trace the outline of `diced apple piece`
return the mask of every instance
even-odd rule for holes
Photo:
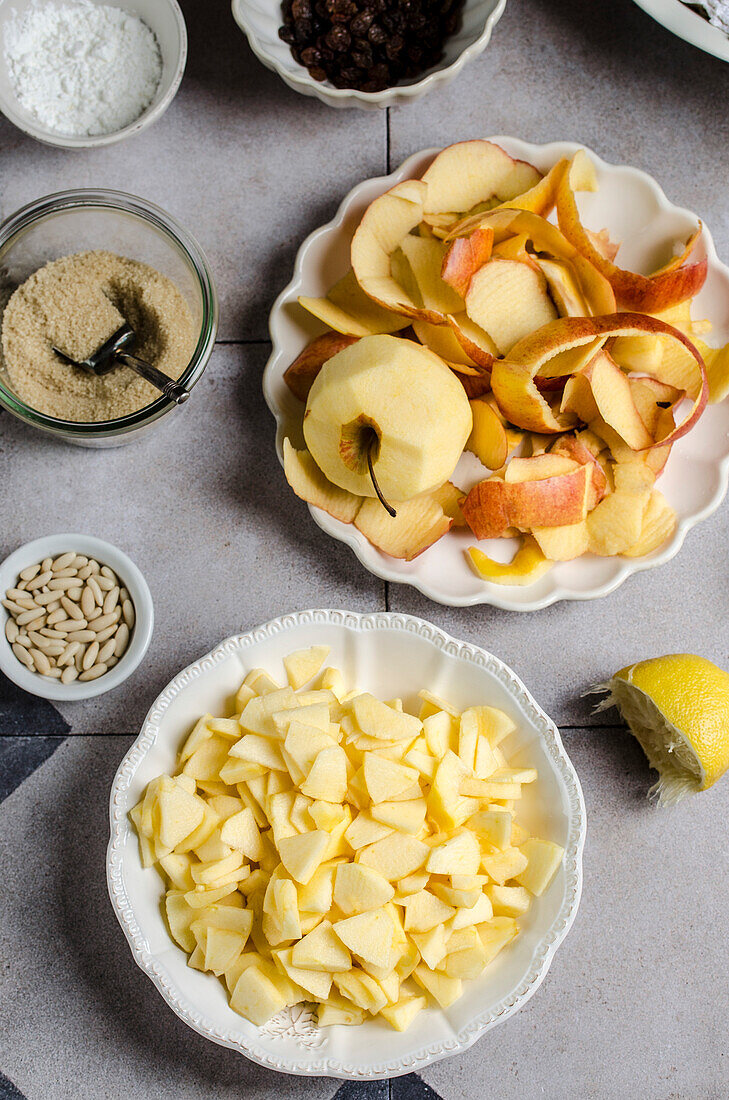
[[[526,869],[528,862],[528,856],[520,849],[510,847],[495,853],[484,855],[481,861],[483,868],[498,885],[503,885],[512,878],[517,878]]]
[[[547,281],[542,273],[529,264],[510,260],[492,259],[478,270],[471,280],[465,300],[467,314],[471,320],[488,333],[503,356],[523,338],[556,318],[557,312],[547,290]]]
[[[474,926],[454,931],[447,942],[447,954],[441,966],[443,970],[448,977],[460,979],[475,979],[481,974],[488,962],[488,956],[478,931]]]
[[[432,849],[426,863],[426,870],[432,874],[476,874],[479,868],[481,856],[478,842],[474,834],[466,829],[443,843]]]
[[[284,439],[284,471],[287,481],[297,496],[316,507],[320,508],[343,523],[352,523],[362,503],[362,499],[330,482],[321,471],[308,451],[296,451],[288,440]]]
[[[462,981],[457,978],[450,978],[445,974],[434,971],[424,964],[420,964],[413,970],[413,977],[418,983],[433,999],[441,1008],[445,1009],[459,999],[463,990]]]
[[[286,999],[270,980],[258,967],[250,966],[242,972],[235,987],[230,1000],[230,1007],[255,1025],[260,1026],[286,1006]]]
[[[318,645],[294,652],[285,657],[283,661],[290,686],[296,691],[314,678],[321,669],[330,651],[330,646]]]
[[[365,1019],[365,1011],[357,1007],[342,998],[334,999],[331,994],[326,1003],[320,1003],[318,1007],[317,1021],[319,1028],[337,1025],[351,1026],[363,1023]]]
[[[160,789],[157,800],[160,824],[159,836],[163,845],[170,849],[174,848],[191,834],[202,821],[204,814],[204,804],[200,798],[186,791],[178,784],[174,782],[169,789]]]
[[[396,833],[392,834],[360,850],[358,858],[360,863],[375,870],[390,882],[396,881],[416,871],[425,863],[430,851],[427,845],[414,837]]]
[[[416,770],[389,760],[375,752],[365,752],[363,761],[364,779],[369,796],[373,802],[382,802],[393,799],[409,789],[419,778]]]
[[[564,849],[553,842],[536,838],[528,838],[520,850],[528,861],[527,866],[513,876],[518,883],[525,887],[535,895],[540,896],[549,885],[561,864],[564,856]]]
[[[334,884],[334,901],[345,915],[355,915],[372,910],[381,909],[394,896],[394,890],[390,882],[382,875],[366,865],[355,863],[344,863],[337,866]]]
[[[531,903],[531,896],[528,890],[522,886],[509,887],[509,886],[492,885],[487,887],[486,891],[496,916],[518,917],[524,914],[528,909]]]
[[[295,720],[290,723],[284,743],[285,751],[295,763],[300,771],[302,777],[308,775],[318,755],[325,750],[335,747],[329,734]]]
[[[292,947],[292,962],[295,967],[332,973],[350,970],[352,963],[350,952],[343,947],[340,939],[334,932],[330,920],[324,920],[311,932]]]
[[[477,800],[460,796],[459,786],[462,780],[471,773],[456,754],[448,750],[438,765],[428,797],[429,813],[434,820],[446,828],[455,828],[459,826],[479,808]]]
[[[212,735],[198,746],[185,763],[183,769],[183,774],[188,775],[197,780],[217,779],[221,768],[226,761],[230,745],[229,741],[216,735]]]
[[[301,792],[311,798],[337,803],[341,803],[345,798],[347,791],[347,778],[346,757],[343,749],[337,745],[333,745],[319,752],[305,781],[301,786]]]
[[[192,952],[197,944],[190,926],[195,919],[196,913],[188,904],[182,892],[178,890],[171,890],[166,893],[165,908],[169,929],[174,940],[187,952]]]
[[[451,918],[450,925],[451,930],[455,931],[480,924],[491,919],[493,915],[492,903],[488,895],[479,890],[477,899],[472,906],[459,907],[455,915]]]
[[[515,936],[518,930],[515,918],[504,916],[496,916],[489,921],[478,926],[478,931],[487,956],[487,964],[491,962],[496,956]]]
[[[398,831],[414,835],[418,834],[425,821],[427,806],[425,798],[421,797],[416,799],[401,801],[384,801],[372,806],[371,814],[374,819],[380,821]]]
[[[373,1014],[379,1012],[387,1003],[387,997],[374,979],[367,974],[353,970],[334,976],[334,983],[342,995],[346,997],[359,1007]]]
[[[345,837],[351,848],[356,851],[367,846],[392,834],[392,828],[374,820],[367,812],[360,812],[345,832]]]
[[[426,998],[421,996],[405,995],[394,1004],[383,1007],[379,1012],[394,1029],[401,1032],[406,1030],[417,1016],[427,1005]]]
[[[352,702],[352,712],[359,727],[366,735],[383,740],[412,740],[422,731],[422,721],[407,713],[396,711],[368,693],[361,693]]]
[[[209,724],[213,719],[212,714],[204,714],[196,723],[184,744],[179,756],[179,763],[184,763],[204,741],[208,740],[212,735],[212,731]]]
[[[446,922],[454,913],[454,909],[448,904],[427,890],[423,889],[417,893],[410,895],[403,899],[401,903],[405,908],[405,916],[404,927],[407,932],[426,932],[438,925]]]
[[[223,843],[241,852],[250,860],[257,862],[262,854],[261,837],[251,810],[246,807],[237,813],[226,819],[222,826],[220,835]]]
[[[506,810],[483,810],[468,819],[467,826],[475,833],[485,841],[498,849],[503,850],[511,845],[512,817]]]
[[[310,881],[324,857],[329,841],[328,833],[317,830],[311,832],[282,838],[277,845],[281,859],[287,871],[298,882],[305,884]]]
[[[383,967],[388,964],[393,944],[393,926],[389,915],[384,907],[351,916],[334,923],[334,931],[342,942],[353,954],[374,965]]]

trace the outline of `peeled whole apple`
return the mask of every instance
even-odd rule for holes
[[[310,389],[303,427],[306,444],[315,462],[331,482],[360,496],[377,496],[368,467],[368,453],[381,491],[389,501],[405,501],[442,485],[453,472],[471,432],[473,415],[463,387],[448,367],[434,353],[412,341],[385,335],[367,336],[333,356],[323,366]]]

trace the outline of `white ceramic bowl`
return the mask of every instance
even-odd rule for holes
[[[369,571],[388,581],[410,584],[433,600],[453,607],[486,603],[509,610],[532,611],[565,599],[585,600],[605,596],[635,573],[666,562],[678,552],[688,531],[718,508],[729,484],[729,400],[707,408],[697,426],[676,444],[658,486],[678,513],[678,526],[672,538],[652,554],[639,558],[584,556],[571,562],[559,563],[534,583],[524,587],[495,585],[474,575],[463,552],[477,541],[467,529],[454,530],[409,564],[392,558],[375,549],[354,526],[341,523],[319,509],[310,508],[314,520],[330,535],[348,544]],[[276,300],[269,319],[273,350],[264,374],[264,394],[277,422],[277,449],[281,459],[283,438],[288,435],[300,446],[303,406],[290,392],[283,379],[284,372],[306,344],[325,328],[297,304],[298,295],[321,296],[350,267],[349,241],[368,203],[398,181],[421,175],[438,150],[428,150],[411,157],[391,175],[364,181],[348,194],[331,222],[312,233],[303,243],[296,258],[293,279]],[[697,215],[672,204],[652,177],[632,167],[610,165],[592,153],[601,189],[593,194],[580,196],[580,209],[589,228],[607,227],[613,240],[623,242],[617,261],[637,271],[651,272],[669,257],[674,240],[684,240],[697,225]],[[710,319],[714,327],[706,342],[718,347],[729,342],[729,269],[718,260],[709,230],[705,227],[695,255],[708,258],[708,279],[693,305],[693,317]],[[571,156],[579,146],[574,143],[530,144],[508,136],[490,138],[515,156],[531,162],[544,172],[563,156]],[[484,467],[466,452],[453,475],[455,483],[466,490],[484,477]],[[481,545],[497,559],[510,560],[516,541],[499,539]]]
[[[70,136],[46,128],[19,103],[9,76],[5,55],[4,40],[4,27],[10,18],[27,10],[35,0],[0,0],[0,110],[16,127],[45,144],[70,149],[85,149],[110,145],[138,133],[158,120],[170,105],[179,87],[185,68],[187,56],[187,34],[185,21],[177,0],[95,0],[96,3],[131,11],[143,20],[153,31],[159,44],[163,63],[162,77],[153,101],[138,119],[120,130],[109,134],[90,136]]]
[[[678,0],[634,0],[640,7],[666,29],[702,50],[722,60],[729,61],[729,37],[711,23],[698,12]]]
[[[333,107],[375,109],[414,101],[432,89],[445,86],[455,78],[466,63],[479,55],[488,44],[494,27],[503,13],[507,0],[466,0],[461,29],[446,42],[442,62],[415,81],[400,83],[379,93],[366,93],[352,89],[338,89],[328,82],[318,82],[311,77],[306,68],[295,61],[289,46],[279,38],[278,31],[282,23],[280,0],[232,0],[233,16],[248,40],[252,50],[264,65],[277,73],[290,88],[304,95],[317,98]]]
[[[122,762],[113,783],[110,804],[111,837],[106,861],[110,898],[136,960],[177,1015],[200,1034],[267,1067],[295,1074],[361,1079],[405,1074],[470,1047],[479,1037],[522,1007],[540,984],[577,911],[582,883],[581,860],[586,828],[584,803],[577,775],[563,747],[558,730],[509,667],[479,647],[457,641],[424,620],[390,613],[363,615],[341,611],[315,610],[284,616],[246,634],[230,638],[175,677],[154,703],[140,734]],[[228,702],[248,670],[261,666],[283,679],[282,657],[311,643],[331,646],[330,663],[343,669],[347,681],[384,698],[400,696],[408,707],[417,707],[416,693],[424,685],[462,707],[479,702],[503,708],[519,725],[503,747],[516,766],[537,766],[540,778],[522,798],[522,818],[528,828],[561,844],[567,850],[562,868],[522,922],[522,932],[478,981],[464,983],[464,996],[446,1011],[429,1008],[403,1034],[373,1020],[357,1027],[318,1029],[308,1009],[287,1010],[262,1027],[255,1027],[232,1010],[220,981],[187,966],[185,953],[171,941],[159,907],[164,886],[156,872],[141,867],[136,836],[127,816],[152,778],[175,767],[176,754],[195,720],[204,712],[229,713]]]
[[[135,670],[147,652],[153,632],[154,618],[152,598],[147,584],[139,569],[125,553],[111,544],[95,537],[71,533],[46,536],[27,543],[8,556],[0,565],[0,599],[13,586],[22,570],[41,561],[48,556],[55,558],[70,550],[91,557],[113,569],[129,592],[135,611],[135,622],[127,650],[114,667],[98,679],[86,682],[75,681],[67,685],[30,671],[16,658],[5,635],[5,625],[10,613],[0,604],[0,671],[19,687],[32,695],[51,700],[76,701],[99,696],[124,682]]]

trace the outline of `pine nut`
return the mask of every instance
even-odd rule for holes
[[[77,570],[73,567],[63,569],[59,570],[53,572],[53,576],[59,578],[72,578],[77,579]]]
[[[63,643],[47,643],[42,647],[38,647],[48,658],[58,658],[63,652],[65,647]]]
[[[36,648],[30,649],[30,655],[32,656],[36,669],[42,674],[47,674],[51,669],[51,664],[46,655],[40,650]]]
[[[45,571],[40,574],[27,583],[26,587],[27,591],[33,591],[37,588],[41,588],[45,585],[47,585],[52,578],[52,573],[50,571]]]
[[[71,578],[54,578],[48,582],[48,588],[56,593],[56,598],[59,598],[59,593],[76,587],[78,582],[76,577]]]
[[[92,571],[89,563],[88,563],[78,571],[78,575],[79,579],[84,581],[90,576]]]
[[[107,665],[102,663],[103,664],[97,664],[90,669],[82,672],[79,677],[79,680],[84,682],[94,680],[103,675],[107,670]]]
[[[74,665],[78,673],[82,673],[83,669],[82,663],[84,654],[84,649],[82,648],[75,654],[74,661]]]
[[[52,613],[60,608],[60,601],[61,600],[57,599],[48,604],[44,606],[47,613]]]
[[[56,668],[50,668],[48,672],[41,674],[49,678],[60,679],[62,675],[61,671]]]
[[[118,624],[114,622],[114,624],[100,631],[96,635],[96,639],[100,645],[116,634],[118,630]]]
[[[5,624],[5,634],[8,641],[11,645],[16,642],[19,632],[19,628],[14,619],[8,618]]]
[[[58,666],[64,666],[72,663],[76,653],[81,649],[81,643],[77,642],[72,642],[67,645],[57,661]]]
[[[116,574],[110,567],[105,565],[101,567],[101,574],[112,581],[114,585],[118,585],[118,579]]]
[[[85,619],[65,619],[59,620],[55,625],[55,629],[67,633],[86,629],[87,623]]]
[[[115,640],[115,656],[118,658],[122,656],[126,649],[129,641],[130,632],[126,623],[122,623],[117,630]]]
[[[88,618],[89,622],[93,621],[99,618],[102,614],[102,607],[95,606],[93,610],[89,613]]]
[[[39,572],[41,567],[39,563],[35,565],[30,566],[20,572],[20,578],[24,581],[32,580]]]
[[[51,567],[53,572],[56,573],[60,570],[64,570],[68,567],[75,563],[76,555],[75,551],[71,551],[61,555],[53,561]]]
[[[53,640],[46,637],[38,632],[29,630],[28,635],[33,643],[35,645],[39,648],[43,649],[44,645],[53,644]]]
[[[72,682],[78,678],[78,672],[74,666],[67,666],[63,671],[61,675],[61,681],[64,685]]]
[[[18,660],[31,670],[34,670],[34,663],[30,652],[16,642],[12,646],[13,652]]]
[[[30,649],[32,647],[32,643],[27,634],[21,631],[18,636],[15,643],[21,646],[26,649]]]
[[[78,602],[81,598],[82,592],[82,587],[78,586],[67,590],[67,594],[70,599]]]
[[[58,592],[43,592],[34,594],[34,601],[40,606],[47,606],[53,603],[59,599],[59,595]]]
[[[25,590],[18,587],[8,589],[5,595],[6,598],[13,601],[17,601],[19,599],[26,598],[27,594]]]
[[[88,577],[87,585],[93,594],[95,602],[100,607],[103,603],[103,596],[102,592],[93,576]]]
[[[96,635],[94,631],[86,629],[72,631],[67,633],[66,638],[67,642],[76,641],[83,643],[96,641]]]
[[[15,616],[22,614],[24,609],[18,604],[14,600],[4,599],[1,601],[3,606]]]
[[[118,607],[108,615],[102,615],[89,623],[89,627],[95,634],[100,632],[118,621],[121,617],[121,612]]]
[[[103,612],[105,615],[111,613],[118,604],[119,596],[119,590],[118,586],[114,586],[107,594],[103,603]]]
[[[36,608],[29,610],[24,610],[16,616],[17,621],[19,626],[24,626],[36,620],[42,625],[44,616],[44,613],[40,612],[38,608]]]
[[[126,600],[130,598],[129,593],[126,587],[121,587],[120,592],[120,600],[122,603]]]
[[[76,567],[78,569],[87,565],[89,559],[84,555],[76,554],[74,560],[74,564]]]
[[[78,604],[67,596],[62,596],[60,603],[67,613],[69,618],[80,620],[84,618],[83,613]]]
[[[51,557],[47,557],[42,560],[41,566],[41,570],[44,572],[51,571],[52,561]]]
[[[124,620],[130,631],[134,625],[135,619],[135,614],[134,607],[130,599],[128,598],[124,600],[122,609]]]
[[[104,645],[99,649],[98,658],[99,663],[106,663],[108,659],[114,656],[116,643],[115,639],[107,640]]]
[[[109,670],[111,668],[118,663],[119,657],[113,656],[107,659],[106,663]]]
[[[61,641],[65,640],[66,632],[57,628],[41,627],[38,632],[40,634],[52,641]]]
[[[48,626],[52,626],[57,623],[64,621],[68,617],[65,611],[62,607],[50,613],[47,618],[47,622]]]
[[[94,578],[100,589],[104,592],[109,592],[116,586],[115,582],[108,577],[100,574]]]
[[[84,586],[81,598],[80,605],[84,616],[87,620],[93,610],[95,605],[94,594],[88,584]]]
[[[100,566],[98,562],[94,559],[89,559],[88,567],[90,568],[90,574],[96,574],[100,572]]]
[[[40,614],[41,609],[34,601],[26,596],[14,601],[25,610],[34,610]]]
[[[99,645],[97,641],[95,641],[89,645],[83,657],[82,664],[84,671],[87,671],[95,665],[99,652]]]

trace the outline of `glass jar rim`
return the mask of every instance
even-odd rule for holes
[[[179,380],[189,391],[199,381],[214,346],[218,323],[218,300],[213,276],[205,254],[196,239],[175,219],[159,206],[136,195],[111,189],[80,188],[51,193],[24,205],[0,222],[0,254],[15,237],[29,226],[52,214],[75,209],[107,209],[133,215],[146,222],[168,238],[188,261],[196,277],[202,297],[202,317],[197,345]],[[0,404],[24,422],[62,436],[92,439],[100,439],[126,434],[154,421],[175,407],[175,402],[163,395],[141,409],[122,417],[104,421],[78,422],[50,416],[28,405],[4,385],[0,377]]]

